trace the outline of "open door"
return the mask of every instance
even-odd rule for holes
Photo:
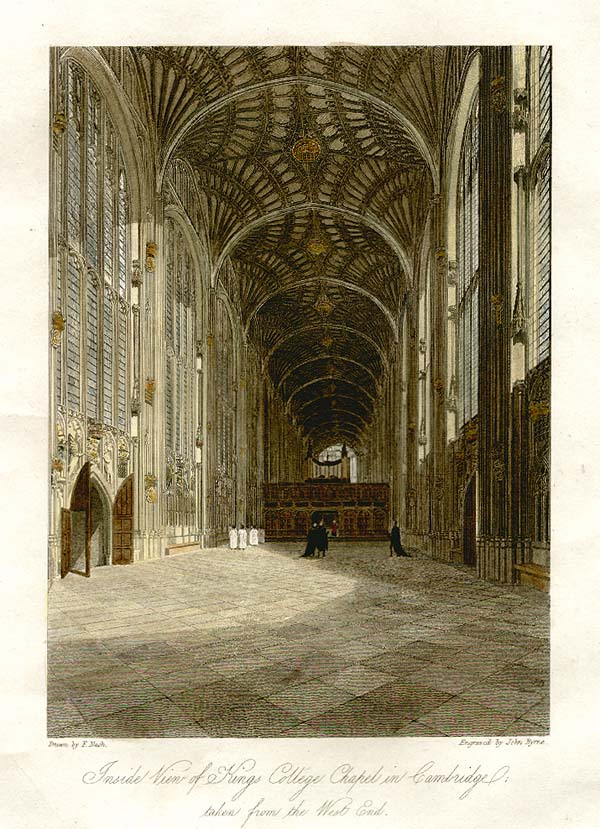
[[[475,475],[473,475],[468,484],[465,493],[464,507],[463,542],[463,563],[473,567],[476,563],[476,496]]]
[[[116,496],[113,508],[113,539],[112,560],[113,564],[130,564],[133,560],[133,475],[130,475],[123,483]]]
[[[71,553],[71,515],[70,510],[62,508],[61,511],[61,578],[65,578],[70,569]]]
[[[75,484],[71,499],[69,521],[68,567],[66,571],[89,577],[91,572],[90,549],[92,511],[90,500],[90,462],[83,465]]]

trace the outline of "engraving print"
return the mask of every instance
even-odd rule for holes
[[[547,46],[55,47],[50,52],[50,279],[48,325],[50,376],[48,599],[48,735],[52,737],[379,737],[543,735],[549,733],[551,114],[551,48]]]

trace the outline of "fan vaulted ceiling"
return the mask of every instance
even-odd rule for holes
[[[174,160],[186,162],[195,177],[216,282],[225,266],[236,275],[236,299],[247,334],[258,347],[277,390],[317,449],[341,440],[357,446],[370,418],[393,343],[397,340],[399,315],[412,279],[412,266],[435,189],[444,118],[442,104],[450,73],[455,78],[467,53],[443,47],[339,47],[144,47],[133,50],[164,172]]]

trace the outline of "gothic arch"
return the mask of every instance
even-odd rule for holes
[[[257,91],[274,87],[288,85],[319,86],[327,90],[353,96],[374,106],[386,113],[406,131],[421,154],[429,169],[436,191],[439,186],[439,171],[432,151],[425,139],[409,118],[396,107],[366,91],[322,78],[300,75],[293,75],[288,77],[276,78],[240,87],[241,88],[221,97],[194,114],[189,120],[178,129],[165,150],[163,161],[158,176],[160,186],[168,163],[188,132],[204,120],[237,99]]]
[[[381,223],[367,213],[360,213],[354,210],[335,205],[311,202],[278,209],[256,219],[248,223],[231,237],[224,246],[214,267],[211,279],[212,285],[216,283],[221,268],[229,256],[231,256],[236,247],[244,238],[257,229],[268,225],[275,220],[284,216],[291,214],[323,210],[351,218],[370,228],[380,235],[380,236],[396,254],[410,285],[411,273],[410,257],[408,253],[398,241]]]

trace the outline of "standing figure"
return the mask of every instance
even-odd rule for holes
[[[395,556],[400,556],[411,557],[404,549],[401,542],[400,531],[395,519],[390,534],[390,556],[397,555]]]
[[[331,535],[333,538],[337,537],[338,527],[338,525],[336,519],[333,519],[331,527]]]
[[[265,532],[264,528],[259,528],[258,531],[258,543],[260,544],[264,544],[265,542]]]
[[[319,538],[319,530],[318,526],[316,522],[314,522],[311,528],[308,532],[307,537],[307,542],[306,547],[304,553],[299,557],[313,557]]]
[[[249,532],[249,542],[250,546],[257,546],[259,542],[258,539],[258,530],[252,525]]]
[[[247,545],[247,532],[243,524],[242,524],[238,533],[238,549],[246,549]]]
[[[235,526],[231,526],[229,533],[229,545],[230,549],[237,549],[238,543],[238,532]]]
[[[325,523],[323,519],[320,520],[317,530],[317,549],[321,556],[325,558],[326,551],[328,548],[328,538],[327,529]]]

